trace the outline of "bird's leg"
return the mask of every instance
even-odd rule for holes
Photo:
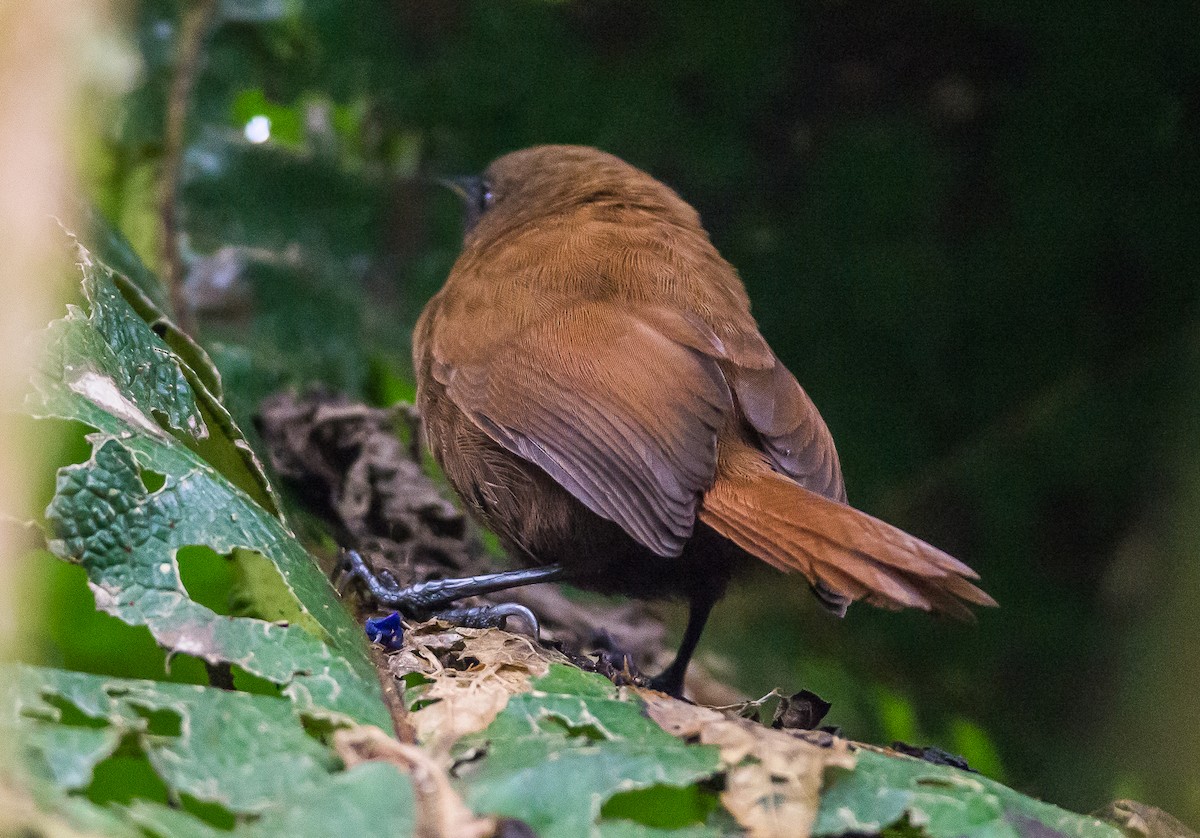
[[[380,604],[395,609],[412,618],[426,618],[435,614],[441,607],[460,599],[537,583],[561,580],[567,576],[564,568],[557,564],[454,579],[437,579],[415,584],[405,588],[398,585],[390,575],[383,571],[378,574],[371,570],[357,552],[351,550],[345,552],[334,571],[334,580],[341,593],[353,580],[359,580]],[[513,612],[497,615],[502,619],[511,616],[533,617],[526,608],[524,614]],[[473,612],[480,609],[456,609],[442,613],[449,614]]]
[[[712,608],[717,598],[708,592],[694,595],[690,600],[688,621],[680,647],[672,663],[658,675],[650,679],[649,687],[676,697],[681,697],[684,679],[688,666],[702,633]]]

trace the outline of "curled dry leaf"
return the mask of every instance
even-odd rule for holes
[[[658,692],[634,688],[634,692],[645,702],[649,716],[665,730],[679,737],[718,746],[726,773],[726,786],[720,797],[723,804],[752,838],[787,838],[809,834],[816,817],[825,769],[830,767],[853,768],[854,758],[847,741],[827,737],[828,747],[823,747],[791,733],[767,728],[754,722],[670,698]]]
[[[369,725],[338,730],[334,735],[334,748],[349,769],[368,761],[389,762],[410,776],[417,809],[414,838],[485,838],[494,834],[497,826],[495,818],[479,818],[472,813],[451,786],[443,768],[438,765],[428,752],[417,746],[396,741],[379,728]]]
[[[297,492],[305,506],[332,525],[341,544],[363,552],[405,584],[435,575],[483,572],[487,567],[476,540],[470,537],[465,516],[439,492],[437,484],[424,473],[410,446],[401,441],[397,429],[410,423],[403,408],[384,410],[350,400],[344,395],[317,390],[301,395],[282,390],[261,402],[256,421],[265,443],[270,464]]]

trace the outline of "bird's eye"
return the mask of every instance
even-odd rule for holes
[[[481,184],[479,194],[477,210],[481,214],[493,205],[495,198],[494,193],[490,185],[485,182]]]

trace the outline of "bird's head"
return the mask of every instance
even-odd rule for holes
[[[633,208],[674,217],[682,225],[699,227],[699,216],[673,190],[639,169],[610,154],[591,147],[564,145],[542,145],[513,152],[496,159],[480,177],[461,178],[444,182],[464,199],[467,210],[467,245],[481,244],[525,224],[538,223],[592,205]]]

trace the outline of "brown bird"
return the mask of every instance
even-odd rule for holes
[[[528,569],[463,580],[440,580],[405,590],[368,578],[375,595],[404,609],[426,612],[462,596],[542,581],[567,580],[582,588],[637,597],[682,597],[690,603],[689,621],[678,656],[653,684],[676,695],[713,603],[722,595],[733,568],[748,556],[807,579],[823,605],[840,616],[854,599],[893,609],[907,606],[969,618],[966,604],[995,605],[967,565],[914,537],[847,505],[839,460],[830,433],[812,401],[761,336],[735,269],[718,254],[694,209],[664,184],[612,155],[587,147],[541,146],[501,156],[473,185],[460,186],[470,203],[464,248],[443,288],[426,306],[415,329],[414,360],[425,441],[466,505]]]

